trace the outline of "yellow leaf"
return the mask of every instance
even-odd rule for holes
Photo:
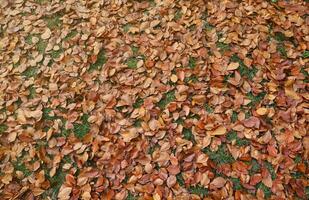
[[[268,110],[267,108],[261,107],[262,108],[258,108],[256,111],[257,114],[259,115],[263,115],[267,114]]]
[[[219,127],[213,131],[210,131],[209,134],[213,136],[220,135],[224,135],[227,131],[225,127],[223,126],[221,126]]]

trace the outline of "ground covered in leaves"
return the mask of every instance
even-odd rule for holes
[[[309,106],[309,66],[309,3],[305,0],[156,0],[152,1],[110,0],[2,0],[0,9],[0,199],[62,199],[146,200],[181,199],[309,199],[309,138],[308,134]]]

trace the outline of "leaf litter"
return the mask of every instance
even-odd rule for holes
[[[309,97],[308,93],[309,29],[308,1],[289,1],[279,0],[265,1],[233,0],[221,1],[147,0],[93,1],[57,0],[13,1],[3,0],[0,11],[0,84],[0,151],[0,199],[72,199],[162,200],[167,199],[309,199],[309,152],[308,119]]]

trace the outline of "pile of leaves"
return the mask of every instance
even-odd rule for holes
[[[309,199],[309,194],[309,122],[309,5],[307,0],[207,0],[112,0],[79,1],[75,0],[2,0],[0,9],[0,199],[59,199],[64,200],[91,199],[142,200],[185,199]]]

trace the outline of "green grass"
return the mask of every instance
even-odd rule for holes
[[[45,53],[45,49],[46,49],[48,43],[47,42],[47,41],[40,39],[39,40],[37,44],[36,43],[36,47],[37,51],[41,54],[44,54]]]
[[[196,65],[196,59],[190,56],[188,66],[190,69],[194,69]]]
[[[302,57],[305,58],[309,58],[309,51],[307,50],[306,49],[303,53]]]
[[[242,190],[243,188],[241,184],[241,182],[239,178],[235,178],[233,177],[229,179],[232,181],[233,185],[233,189],[236,190]]]
[[[51,116],[49,115],[52,110],[51,108],[43,108],[42,120],[48,120],[46,121],[50,120],[54,120],[57,119],[57,116]]]
[[[27,177],[31,175],[31,171],[26,167],[24,163],[22,163],[22,161],[18,159],[14,164],[13,162],[13,164],[15,171],[20,171],[25,175],[23,176]]]
[[[36,91],[34,86],[32,85],[30,86],[29,87],[29,93],[28,98],[31,99],[35,98],[36,95]]]
[[[55,15],[45,17],[44,20],[46,24],[49,29],[53,29],[60,28],[62,24],[62,22],[60,18],[61,18],[61,15],[58,13],[54,14]]]
[[[265,161],[265,166],[271,175],[272,180],[275,180],[277,176],[276,177],[276,172],[274,168],[271,163],[270,163],[267,161]]]
[[[238,117],[238,113],[234,111],[233,110],[231,118],[231,122],[234,123],[237,121]]]
[[[302,156],[298,154],[297,154],[294,159],[294,161],[297,165],[298,164],[302,162]]]
[[[27,35],[25,38],[25,42],[30,45],[34,44],[32,43],[32,39],[33,35]]]
[[[250,167],[249,173],[251,176],[259,172],[260,172],[261,168],[261,167],[257,160],[253,159],[252,158],[250,165],[251,163],[251,169]]]
[[[126,63],[127,67],[131,69],[135,69],[137,66],[137,64],[139,60],[135,57],[131,57],[127,59]]]
[[[102,48],[102,51],[101,49],[99,53],[98,53],[96,62],[90,65],[89,70],[89,71],[100,70],[101,70],[103,65],[106,63],[107,59],[105,53],[105,52]]]
[[[180,9],[177,9],[176,13],[175,11],[174,20],[176,20],[176,21],[180,19],[181,19],[183,14]]]
[[[54,59],[56,59],[60,57],[60,55],[65,51],[61,48],[58,50],[53,50],[51,53],[51,57]]]
[[[73,30],[69,33],[68,33],[64,39],[66,41],[71,39],[77,35],[79,33],[75,30]]]
[[[214,111],[214,109],[210,106],[208,105],[210,104],[205,104],[204,109],[205,107],[205,110],[209,113],[213,113]]]
[[[256,189],[261,189],[264,193],[266,199],[270,198],[270,197],[272,193],[270,189],[271,188],[269,188],[266,186],[261,182],[256,185]]]
[[[226,44],[222,42],[217,42],[216,44],[217,48],[219,48],[221,53],[223,53],[229,50],[230,50],[230,48],[229,44]]]
[[[131,48],[131,52],[132,50],[133,55],[138,55],[139,49],[138,47],[132,45]]]
[[[45,175],[49,181],[50,183],[50,189],[46,191],[46,195],[52,198],[53,199],[57,199],[57,196],[59,192],[61,185],[65,182],[65,178],[66,174],[63,170],[62,172],[62,166],[60,166],[57,170],[55,175],[52,177],[50,177],[48,173],[46,174]]]
[[[8,126],[4,124],[0,124],[0,134],[4,133],[8,128]]]
[[[139,108],[143,105],[144,101],[143,99],[138,97],[134,104],[133,103],[133,108],[136,108],[134,109]]]
[[[196,143],[195,138],[193,134],[191,129],[183,128],[182,135],[183,133],[183,138],[190,141],[194,144]]]
[[[176,175],[176,180],[180,187],[181,185],[181,187],[185,186],[185,181],[182,175],[182,173],[180,173]]]
[[[203,26],[203,30],[209,31],[215,28],[214,27],[214,26],[210,24],[206,21],[204,21]]]
[[[304,76],[305,79],[304,80],[305,83],[309,83],[309,74],[305,69],[305,67],[302,67],[300,71]]]
[[[237,132],[232,130],[233,131],[228,132],[228,133],[226,137],[227,140],[231,142],[234,141],[236,141],[235,145],[236,143],[236,146],[242,147],[240,146],[246,146],[250,145],[250,141],[244,138],[241,138],[237,137]]]
[[[211,151],[209,147],[204,148],[202,151],[203,152],[209,156],[211,160],[215,162],[215,163],[219,165],[224,164],[233,163],[235,161],[231,154],[229,152],[226,146],[227,145],[221,145],[219,146],[217,151]]]
[[[29,79],[29,78],[34,77],[38,74],[37,73],[38,69],[35,67],[28,67],[24,72],[23,71],[21,75]]]
[[[230,58],[230,62],[238,62],[239,64],[239,69],[238,67],[239,72],[242,77],[246,77],[251,80],[254,78],[256,73],[257,73],[258,69],[254,67],[250,68],[246,66],[242,60],[235,54]]]
[[[252,107],[256,105],[262,101],[266,95],[266,92],[262,92],[256,95],[256,97],[252,92],[248,92],[250,93],[246,93],[248,94],[246,95],[249,100],[251,100],[251,102],[247,105],[250,107]]]
[[[132,25],[128,23],[123,26],[123,31],[127,33],[130,29],[132,26]]]
[[[175,94],[175,90],[171,90],[173,91],[170,91],[164,94],[162,98],[157,104],[160,109],[164,109],[168,104],[176,100]]]
[[[186,84],[190,83],[194,83],[198,82],[198,78],[194,75],[187,77],[184,79],[184,81]]]
[[[287,57],[287,53],[285,47],[283,43],[279,43],[278,45],[277,43],[277,50],[280,54],[282,57],[286,58]]]
[[[34,0],[35,3],[42,4],[49,2],[51,2],[51,0]]]
[[[209,191],[208,190],[208,189],[203,187],[203,186],[198,185],[196,186],[190,186],[188,189],[189,193],[197,195],[203,198],[207,196]]]
[[[141,127],[141,121],[142,123],[141,119],[137,119],[136,121],[135,119],[133,126],[136,127]]]
[[[131,192],[128,192],[128,196],[127,196],[126,200],[138,200],[138,197],[134,196]]]
[[[81,119],[82,123],[74,123],[73,126],[74,126],[73,131],[76,137],[80,139],[82,139],[90,130],[90,123],[88,121],[89,116],[85,114],[81,117]]]
[[[297,171],[296,172],[292,172],[291,175],[294,179],[299,179],[303,177],[305,175],[301,172]]]

